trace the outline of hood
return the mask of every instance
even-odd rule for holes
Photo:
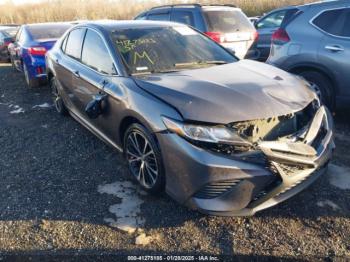
[[[172,73],[147,75],[135,77],[134,80],[140,87],[176,108],[182,115],[185,120],[197,121],[210,123],[225,124],[233,122],[260,119],[284,115],[302,110],[315,98],[315,94],[307,87],[303,81],[292,75],[279,69],[263,63],[246,60],[242,60],[235,63],[204,68],[200,69],[188,70]]]

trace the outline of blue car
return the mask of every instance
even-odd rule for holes
[[[46,52],[52,48],[55,43],[72,25],[71,23],[45,23],[41,24],[30,24],[21,26],[16,36],[14,43],[9,45],[9,50],[11,62],[14,69],[24,73],[26,83],[28,87],[35,87],[44,82],[46,82],[46,73],[45,56]]]

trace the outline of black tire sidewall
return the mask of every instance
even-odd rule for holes
[[[134,131],[142,133],[143,136],[147,139],[151,146],[155,154],[156,159],[159,173],[155,184],[152,188],[146,188],[140,184],[143,189],[148,192],[152,194],[157,194],[161,193],[164,189],[165,183],[165,172],[161,153],[157,141],[156,143],[156,138],[142,125],[137,123],[133,123],[135,124],[130,125],[126,131],[123,138],[123,145],[124,157],[127,162],[126,147],[127,143],[127,139],[130,133],[134,132]],[[130,173],[137,182],[139,183],[132,173],[128,162],[128,168]]]
[[[322,95],[322,101],[328,108],[333,109],[334,109],[334,93],[331,81],[325,76],[321,73],[314,71],[308,71],[304,72],[298,73],[308,81],[317,85]]]
[[[68,110],[65,105],[61,97],[58,95],[59,96],[59,100],[58,101],[53,99],[53,102],[57,112],[62,115],[65,116],[69,115],[68,114]],[[56,81],[55,77],[52,77],[49,82],[49,86],[52,93],[53,96],[54,87],[59,95],[55,82]],[[59,103],[59,105],[57,108],[56,103]]]

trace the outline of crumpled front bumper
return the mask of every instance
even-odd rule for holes
[[[335,147],[333,139],[333,120],[329,111],[323,106],[318,109],[308,128],[296,137],[289,138],[284,140],[260,142],[257,147],[256,154],[253,158],[238,158],[220,153],[216,153],[197,147],[175,134],[167,133],[161,133],[157,134],[162,152],[166,175],[166,191],[176,200],[191,207],[207,214],[227,216],[245,216],[252,215],[259,211],[275,205],[293,196],[307,187],[325,172]]]

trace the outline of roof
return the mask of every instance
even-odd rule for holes
[[[191,7],[195,7],[199,8],[204,7],[234,7],[236,8],[237,6],[230,4],[206,4],[204,5],[196,3],[190,3],[188,4],[178,4],[166,5],[156,6],[152,8],[151,9],[151,10],[160,8],[164,8],[181,7],[187,7],[185,8]]]
[[[180,26],[185,26],[187,25],[172,22],[162,21],[140,20],[100,20],[98,21],[93,21],[79,24],[78,26],[86,26],[98,28],[102,28],[108,31],[113,31],[117,29],[138,28],[146,28],[159,27]]]

